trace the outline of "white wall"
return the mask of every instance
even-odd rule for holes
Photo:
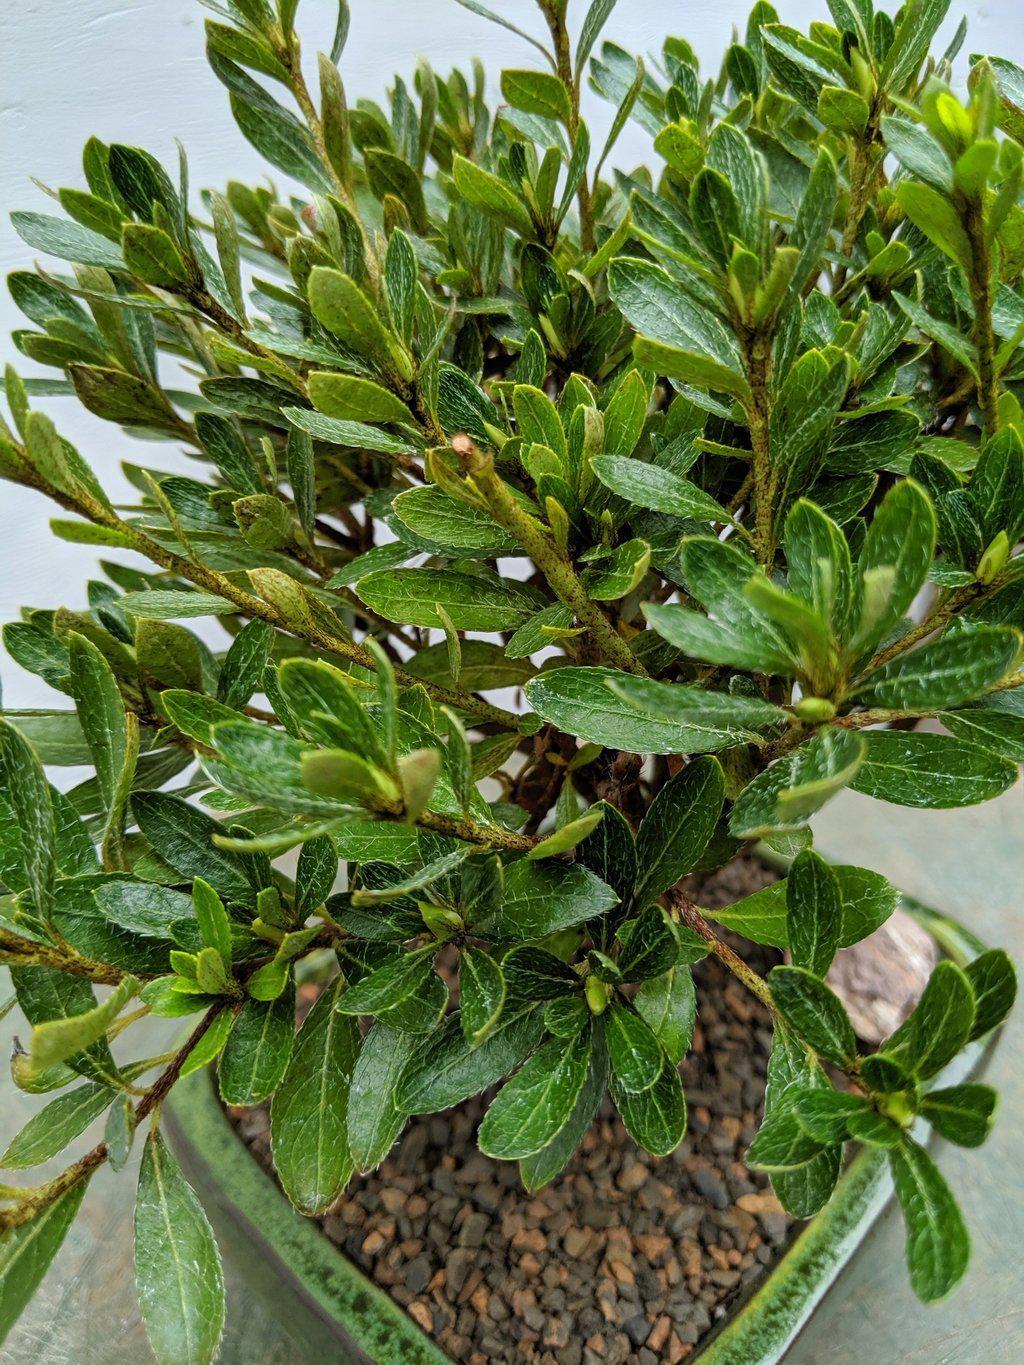
[[[14,208],[49,209],[46,197],[29,181],[32,175],[52,186],[81,185],[80,148],[88,134],[144,146],[171,163],[176,135],[188,149],[193,186],[220,185],[229,177],[257,179],[263,164],[232,124],[225,92],[207,68],[203,48],[203,8],[191,0],[0,0],[0,268],[29,267],[34,254],[15,234],[5,215]],[[342,65],[350,95],[379,95],[395,69],[410,73],[419,54],[443,71],[479,53],[493,79],[503,65],[533,65],[533,49],[448,0],[352,0],[352,31]],[[0,484],[0,622],[14,618],[20,605],[80,605],[95,551],[58,542],[48,533],[49,508],[36,496]],[[635,51],[656,51],[666,31],[685,34],[707,67],[715,66],[735,24],[742,27],[751,4],[744,0],[620,0],[605,33]],[[114,426],[96,420],[65,399],[49,403],[62,432],[82,447],[110,487],[117,488],[113,473],[134,444]],[[1024,61],[1024,36],[1020,0],[970,0],[968,50],[995,53]],[[0,672],[7,706],[50,704],[55,695],[2,658]],[[298,14],[309,54],[329,43],[335,7],[331,0],[303,0]],[[0,358],[18,360],[22,374],[34,371],[4,338],[24,321],[4,289],[0,293]],[[535,0],[489,0],[490,6],[523,27],[539,32]],[[826,13],[824,0],[775,0],[784,20],[799,25]],[[643,155],[643,136],[633,128],[618,150],[618,164],[627,164]],[[964,5],[955,0],[939,40],[951,35]],[[595,133],[607,125],[608,111],[599,103],[591,115]],[[579,20],[588,0],[571,0],[571,12]],[[157,453],[165,468],[172,460],[169,446]]]

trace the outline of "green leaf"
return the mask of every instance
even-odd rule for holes
[[[725,789],[722,769],[716,758],[702,757],[692,761],[661,787],[645,814],[637,835],[637,861],[641,872],[636,891],[636,898],[652,900],[670,887],[695,866],[703,854],[718,822],[723,806]]]
[[[856,1056],[856,1039],[846,1011],[836,995],[822,982],[808,971],[799,967],[777,966],[769,974],[769,984],[773,1000],[788,1023],[826,1059],[840,1066],[849,1063]]]
[[[973,255],[969,238],[949,197],[928,185],[917,182],[904,181],[897,187],[896,196],[898,205],[906,215],[927,238],[959,266],[971,270]]]
[[[453,163],[453,179],[459,195],[468,203],[496,220],[504,226],[511,228],[524,238],[531,239],[534,234],[532,219],[519,198],[509,186],[487,171],[457,154]]]
[[[634,539],[618,545],[608,556],[603,555],[584,576],[584,587],[593,601],[616,601],[632,592],[640,585],[648,571],[651,557],[651,546],[641,539]]]
[[[92,755],[97,777],[106,806],[111,806],[124,764],[127,747],[127,732],[124,708],[119,690],[111,668],[95,645],[76,632],[70,632],[68,638],[71,683],[81,725]]]
[[[102,1084],[87,1083],[59,1096],[34,1115],[13,1139],[0,1159],[0,1168],[12,1170],[29,1168],[40,1164],[61,1152],[71,1141],[85,1130],[112,1102],[117,1092]]]
[[[195,420],[196,433],[203,450],[210,458],[228,486],[246,494],[255,494],[265,491],[255,460],[233,421],[223,416],[210,412],[199,412]]]
[[[485,1155],[501,1159],[515,1159],[531,1156],[550,1143],[571,1114],[587,1076],[590,1059],[590,1041],[588,1033],[568,1041],[554,1037],[539,1048],[499,1092],[480,1125],[477,1142]]]
[[[945,1296],[964,1275],[970,1256],[970,1240],[959,1208],[945,1181],[925,1150],[908,1138],[890,1154],[891,1169],[907,1230],[907,1259],[912,1287],[919,1298],[925,1302],[934,1302]]]
[[[303,731],[311,740],[330,745],[341,745],[380,765],[387,764],[387,756],[379,732],[361,699],[366,694],[349,675],[321,660],[295,658],[288,660],[280,668],[279,681],[282,693]]]
[[[751,398],[746,379],[729,366],[722,364],[702,353],[667,344],[644,337],[637,337],[634,343],[633,356],[636,363],[683,384],[691,385],[699,389],[720,390],[746,402]]]
[[[522,940],[539,938],[603,914],[618,902],[613,890],[584,867],[557,862],[520,860],[506,869],[503,902],[494,914],[474,927],[489,935],[513,937]]]
[[[768,672],[794,673],[795,650],[787,634],[752,603],[746,589],[758,571],[753,561],[733,546],[709,537],[697,536],[684,541],[682,555],[684,576],[690,593],[703,605],[713,621],[686,607],[647,604],[644,614],[655,629],[676,647],[708,661]]]
[[[678,965],[658,977],[643,981],[634,998],[635,1008],[654,1034],[671,1063],[678,1064],[689,1049],[692,1040],[696,1016],[696,995],[691,971],[689,965]]]
[[[321,441],[358,450],[378,452],[386,455],[405,456],[416,454],[416,447],[407,440],[390,434],[363,422],[345,421],[297,407],[283,407],[280,414],[292,426]]]
[[[458,1018],[448,1019],[418,1050],[405,1069],[397,1086],[395,1104],[406,1113],[432,1113],[452,1106],[498,1082],[520,1063],[537,1044],[543,1029],[543,1013],[534,1002],[508,999],[498,1023],[478,1047],[466,1041]]]
[[[917,72],[929,49],[937,31],[949,8],[949,0],[912,0],[898,12],[894,38],[886,53],[880,74],[882,87],[898,93]]]
[[[423,568],[390,570],[371,574],[357,581],[356,591],[362,602],[388,619],[418,626],[444,628],[436,609],[436,603],[444,607],[455,629],[485,632],[516,629],[536,608],[536,599],[514,584],[500,579],[447,570]]]
[[[147,380],[117,369],[76,363],[69,365],[68,372],[75,394],[89,411],[106,420],[129,426],[149,426],[159,429],[174,428],[176,419],[164,394]]]
[[[337,1007],[341,1012],[348,1015],[365,1015],[382,1013],[397,1006],[420,990],[433,971],[436,945],[432,944],[413,952],[403,953],[398,959],[371,972],[346,990]]]
[[[980,746],[960,739],[922,732],[876,731],[863,734],[864,748],[863,761],[850,782],[854,790],[895,804],[926,809],[939,809],[971,805],[997,797],[1017,780],[1018,771],[1015,764]]]
[[[349,1090],[347,1122],[349,1146],[356,1168],[363,1172],[371,1170],[381,1162],[390,1150],[406,1121],[407,1113],[396,1104],[396,1088],[403,1072],[421,1046],[417,1035],[400,1030],[378,1019],[364,1038],[353,1071]]]
[[[456,556],[473,556],[516,555],[519,551],[518,543],[484,511],[471,504],[453,499],[435,485],[428,485],[401,492],[392,504],[394,513],[400,521],[417,535]]]
[[[569,1038],[577,1036],[587,1025],[592,1017],[587,1001],[583,994],[558,996],[547,1004],[544,1011],[544,1022],[546,1030],[558,1037]]]
[[[847,947],[865,938],[889,918],[899,904],[899,893],[881,874],[860,867],[840,865],[831,869],[838,881],[841,901],[841,916],[838,948]],[[756,942],[779,948],[789,948],[788,901],[788,881],[783,879],[724,908],[707,912],[725,927]]]
[[[125,264],[119,248],[100,234],[73,222],[38,213],[17,211],[11,214],[11,221],[17,233],[29,246],[53,256],[82,265],[94,266],[123,271]]]
[[[639,334],[669,347],[707,358],[742,382],[742,365],[736,341],[719,320],[702,305],[693,300],[665,270],[652,262],[619,256],[609,266],[609,287],[614,301]]]
[[[587,741],[635,753],[667,754],[704,752],[762,740],[757,730],[781,726],[785,716],[779,709],[757,699],[714,693],[696,688],[635,678],[611,668],[566,666],[544,673],[527,683],[526,692],[533,709],[561,729]]]
[[[400,336],[408,343],[412,334],[413,327],[419,266],[415,250],[409,237],[400,229],[395,228],[390,234],[385,258],[384,281],[390,316]]]
[[[958,1145],[977,1148],[985,1141],[992,1126],[998,1099],[996,1092],[987,1085],[966,1083],[956,1086],[930,1091],[921,1103],[920,1112],[943,1138]]]
[[[6,1232],[0,1243],[0,1344],[4,1341],[26,1305],[36,1291],[53,1259],[59,1250],[82,1201],[88,1181],[80,1180],[46,1206],[34,1219]]]
[[[463,1031],[468,1042],[474,1045],[481,1043],[497,1022],[504,1004],[506,993],[505,979],[500,966],[490,955],[480,948],[469,946],[460,955],[459,981],[460,985],[460,1018]]]
[[[122,609],[137,617],[160,620],[186,619],[231,614],[237,611],[237,607],[225,599],[214,594],[195,591],[147,590],[123,595],[120,602]]]
[[[971,1035],[975,1016],[974,995],[970,980],[964,971],[951,961],[942,961],[935,967],[914,1010],[887,1042],[884,1048],[907,1070],[926,1079],[940,1071],[965,1045]]]
[[[622,1000],[614,999],[604,1019],[605,1034],[613,1076],[618,1090],[633,1093],[644,1091],[654,1084],[662,1070],[663,1053],[656,1037],[643,1018]]]
[[[214,1359],[223,1330],[225,1311],[223,1274],[219,1255],[207,1217],[156,1128],[147,1137],[140,1172],[134,1219],[136,1278],[140,1307],[150,1345],[160,1365],[206,1365]]]
[[[603,810],[591,808],[538,842],[528,854],[527,858],[532,860],[556,856],[572,850],[592,833],[603,817]]]
[[[866,751],[865,737],[851,730],[821,730],[796,750],[773,763],[742,791],[734,804],[730,818],[730,833],[741,838],[757,837],[773,830],[798,828],[837,791],[848,784],[854,784]]]
[[[786,518],[785,543],[790,591],[814,608],[818,615],[840,636],[844,633],[848,617],[852,587],[852,568],[849,547],[840,527],[808,499],[800,499],[794,505]]]
[[[107,1161],[111,1169],[116,1172],[122,1170],[126,1164],[131,1153],[136,1127],[135,1112],[131,1096],[127,1093],[118,1095],[108,1115],[104,1128],[104,1141],[107,1151]]]
[[[376,881],[370,886],[359,886],[351,894],[352,904],[365,905],[397,900],[409,892],[419,891],[446,877],[463,863],[471,850],[462,844],[439,856],[419,869],[398,879],[386,878],[381,884]]]
[[[623,982],[641,981],[660,976],[680,961],[680,948],[679,933],[673,920],[662,906],[653,903],[647,905],[634,920],[628,920],[618,928],[617,936],[624,946],[617,963]]]
[[[502,960],[502,968],[506,979],[508,999],[513,1002],[548,1000],[578,992],[581,978],[570,965],[546,949],[530,945],[522,945],[509,950]]]
[[[295,1033],[295,988],[290,985],[273,1001],[247,1000],[236,1018],[219,1062],[220,1095],[226,1104],[249,1106],[261,1103],[275,1091],[285,1073],[292,1051]]]
[[[575,862],[593,873],[613,890],[622,904],[628,904],[631,899],[636,880],[637,860],[633,834],[626,819],[616,808],[601,800],[593,808],[602,810],[602,820],[576,848]]]
[[[11,977],[22,1012],[33,1026],[44,1026],[54,1021],[71,1019],[89,1015],[97,1006],[92,988],[86,980],[46,967],[11,967]],[[102,1083],[117,1084],[119,1080],[117,1069],[104,1036],[100,1035],[86,1050],[67,1059],[72,1069]]]
[[[332,418],[369,423],[408,423],[412,421],[412,415],[406,405],[389,390],[369,379],[332,372],[313,370],[307,379],[309,396],[317,410]]]
[[[806,1090],[798,1090],[793,1101],[793,1108],[801,1126],[820,1144],[842,1143],[848,1135],[850,1119],[863,1114],[869,1109],[869,1102],[865,1096],[820,1087]]]
[[[378,199],[382,200],[389,195],[399,200],[408,213],[412,229],[419,234],[425,234],[429,228],[429,220],[421,180],[415,169],[400,157],[382,148],[371,147],[364,150],[364,161],[370,188]]]
[[[526,1189],[531,1191],[541,1188],[563,1170],[589,1129],[607,1089],[609,1069],[606,1048],[598,1030],[592,1036],[587,1076],[569,1116],[549,1143],[538,1152],[520,1162],[520,1174]]]
[[[780,1107],[767,1116],[745,1155],[745,1163],[753,1169],[766,1170],[773,1173],[797,1170],[821,1155],[824,1144],[811,1135],[801,1123],[793,1107]]]
[[[1003,949],[992,949],[982,953],[966,966],[964,970],[970,982],[976,1005],[974,1020],[968,1041],[983,1037],[1002,1022],[1014,1004],[1017,990],[1016,972],[1008,955]]]
[[[547,60],[551,60],[546,48],[537,40],[511,22],[508,18],[493,11],[481,4],[476,0],[456,0],[462,7],[513,33],[530,44],[543,54]]]
[[[276,1172],[291,1202],[307,1216],[322,1213],[339,1197],[355,1167],[349,1151],[346,1116],[350,1097],[349,1086],[360,1042],[356,1022],[338,1012],[339,997],[345,988],[340,977],[323,990],[299,1030],[285,1074],[275,1093],[271,1108],[271,1145]]]
[[[157,792],[136,792],[132,799],[132,807],[141,830],[159,856],[188,882],[197,876],[205,878],[223,897],[248,903],[253,897],[241,858],[214,846],[213,838],[224,829],[220,823],[174,795]]]
[[[795,857],[786,882],[787,935],[794,965],[805,969],[819,977],[825,976],[839,946],[842,930],[842,894],[838,876],[820,856],[811,850],[805,850]]]
[[[125,262],[130,272],[146,283],[161,287],[180,286],[188,281],[189,271],[180,251],[171,237],[160,228],[150,224],[128,222],[121,229],[121,246]]]
[[[55,868],[56,827],[50,789],[38,759],[19,732],[8,722],[0,717],[0,775],[3,779],[3,793],[13,814],[19,835],[16,859],[20,882],[29,891],[36,914],[46,923],[50,916]]]
[[[221,898],[210,884],[198,877],[193,882],[193,900],[196,919],[203,943],[217,952],[226,972],[230,974],[232,959],[232,946],[231,923]]]
[[[308,295],[311,309],[319,322],[355,352],[372,360],[388,372],[393,372],[404,379],[410,377],[410,363],[404,347],[385,326],[372,302],[349,276],[337,270],[316,266],[311,272],[308,285]]]
[[[247,87],[258,94],[255,98],[246,98],[232,89],[230,104],[233,116],[240,130],[253,147],[275,167],[315,191],[326,192],[330,187],[326,172],[305,131],[296,119],[253,82],[247,81]],[[211,64],[218,73],[218,62],[211,57]],[[222,65],[229,68],[231,63],[224,61]]]
[[[867,706],[926,711],[953,706],[972,699],[987,691],[1013,668],[1021,650],[1021,636],[1017,631],[1006,627],[978,625],[942,637],[917,649],[899,655],[869,675],[856,689],[856,699]]]
[[[766,1119],[789,1109],[801,1092],[826,1088],[828,1084],[819,1065],[809,1059],[806,1048],[782,1023],[776,1022],[771,1054],[768,1065],[765,1110]],[[843,1150],[839,1143],[827,1146],[798,1168],[771,1173],[772,1186],[783,1205],[794,1217],[808,1218],[821,1209],[831,1196],[840,1172]]]
[[[1024,69],[1008,59],[995,56],[987,56],[985,60],[991,68],[995,79],[999,104],[997,116],[999,126],[1009,133],[1018,143],[1024,136]]]
[[[84,1051],[105,1036],[107,1029],[125,1005],[139,990],[139,981],[128,974],[121,981],[101,1003],[85,1013],[52,1019],[34,1025],[29,1055],[29,1065],[32,1072],[37,1075],[47,1068],[71,1058]]]
[[[254,620],[248,622],[234,638],[222,663],[217,686],[218,700],[228,707],[241,708],[261,686],[274,634],[272,625],[264,621]]]
[[[681,1079],[676,1065],[665,1056],[660,1073],[654,1084],[640,1092],[631,1092],[622,1088],[613,1075],[611,1079],[612,1094],[626,1130],[638,1144],[655,1156],[666,1156],[677,1148],[686,1131],[687,1114]]]
[[[867,653],[899,623],[924,583],[934,556],[936,532],[935,515],[928,497],[917,484],[906,479],[895,485],[885,497],[872,519],[858,562],[861,583],[858,592],[859,623],[854,643],[862,655]],[[881,589],[873,602],[865,585],[865,575],[872,576]]]
[[[731,522],[731,516],[721,504],[694,483],[660,466],[637,459],[614,455],[602,455],[591,460],[591,466],[601,483],[636,506],[684,518],[723,523]]]
[[[938,140],[923,124],[904,117],[894,115],[882,118],[881,129],[887,146],[904,168],[939,191],[949,194],[953,189],[953,176],[950,158]]]
[[[91,764],[92,756],[75,711],[25,710],[7,710],[3,714],[21,733],[44,765],[57,766],[77,766]]]
[[[527,70],[508,70],[501,72],[501,92],[504,99],[512,106],[525,112],[552,119],[568,125],[571,116],[569,93],[561,79],[552,73]]]

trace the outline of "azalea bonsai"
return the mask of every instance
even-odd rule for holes
[[[963,807],[1007,791],[1023,758],[1024,412],[1023,73],[1003,59],[973,59],[965,100],[949,88],[963,27],[943,56],[928,55],[949,0],[910,0],[892,17],[865,0],[828,0],[832,19],[799,33],[762,2],[710,78],[684,39],[670,36],[652,66],[600,36],[615,0],[594,0],[573,39],[562,0],[540,0],[533,67],[502,72],[500,105],[488,105],[482,70],[397,78],[385,104],[347,98],[340,70],[349,10],[310,88],[290,0],[224,0],[207,22],[209,57],[240,131],[295,188],[190,193],[187,174],[130,145],[85,144],[84,186],[56,191],[63,215],[16,212],[16,230],[45,259],[8,283],[29,324],[14,344],[59,377],[23,380],[8,366],[0,473],[57,504],[57,537],[134,555],[104,561],[83,608],[34,605],[4,631],[7,653],[64,697],[52,710],[7,714],[0,725],[0,952],[32,1034],[13,1056],[13,1081],[43,1103],[2,1159],[14,1173],[40,1164],[106,1112],[105,1138],[42,1185],[4,1185],[0,1219],[0,1336],[7,1331],[55,1255],[96,1169],[144,1145],[135,1222],[140,1303],[159,1360],[210,1359],[224,1323],[222,1276],[209,1224],[160,1135],[161,1103],[181,1076],[210,1065],[229,1106],[269,1105],[278,1179],[299,1210],[318,1215],[387,1154],[407,1121],[500,1084],[478,1134],[486,1155],[518,1161],[527,1190],[559,1178],[609,1089],[629,1135],[657,1156],[675,1149],[687,1123],[678,1067],[695,1027],[691,964],[714,953],[769,1010],[775,1033],[761,1129],[747,1154],[794,1216],[808,1219],[830,1199],[848,1139],[885,1148],[907,1223],[909,1276],[922,1299],[940,1298],[965,1272],[969,1238],[953,1196],[920,1141],[925,1125],[968,1147],[984,1140],[996,1099],[985,1085],[935,1083],[946,1063],[1001,1022],[1015,995],[1013,967],[1000,949],[936,967],[914,1012],[877,1051],[866,1051],[825,977],[836,952],[871,934],[896,908],[897,892],[873,869],[831,866],[813,849],[808,817],[843,788],[912,808]],[[126,464],[133,505],[114,505],[101,467],[64,439],[45,399],[65,393],[99,417],[188,453],[187,473]],[[698,877],[748,853],[756,840],[792,860],[788,877],[722,911],[701,910]],[[130,1026],[143,1015],[185,1021],[171,1052],[138,1057]],[[654,140],[650,165],[614,171],[617,137],[632,119]],[[580,101],[587,84],[616,109],[607,142],[593,145]],[[787,952],[765,979],[746,963],[736,935]],[[49,783],[45,767],[87,763],[94,774],[68,791]],[[320,991],[297,1029],[296,977]]]

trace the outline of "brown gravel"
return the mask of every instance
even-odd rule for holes
[[[515,1164],[488,1160],[475,1147],[475,1132],[486,1106],[480,1097],[441,1114],[415,1118],[377,1172],[354,1178],[334,1209],[321,1220],[324,1231],[354,1262],[391,1294],[455,1361],[476,1365],[528,1360],[550,1365],[648,1365],[679,1362],[693,1355],[703,1337],[771,1268],[789,1239],[790,1223],[762,1175],[746,1170],[741,1159],[759,1124],[770,1035],[766,1013],[713,959],[697,965],[698,1018],[693,1047],[681,1067],[689,1108],[688,1133],[675,1153],[659,1160],[638,1149],[625,1132],[608,1099],[566,1172],[531,1197],[523,1191]],[[699,888],[704,905],[727,904],[772,879],[758,864],[733,864]],[[266,1110],[235,1111],[238,1128],[259,1159],[270,1166]]]

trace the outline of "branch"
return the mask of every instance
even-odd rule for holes
[[[83,956],[73,951],[67,951],[54,945],[24,938],[5,929],[0,929],[0,961],[11,967],[32,966],[42,966],[87,979],[96,984],[113,986],[118,984],[128,973],[107,964]],[[144,980],[152,979],[153,973],[133,972],[134,977]]]
[[[26,1193],[26,1197],[11,1208],[0,1211],[0,1234],[29,1222],[47,1206],[78,1183],[91,1177],[95,1170],[106,1161],[108,1153],[107,1143],[102,1141],[53,1180]],[[228,1002],[224,1001],[211,1006],[183,1046],[178,1050],[170,1064],[146,1093],[135,1108],[135,1126],[142,1122],[163,1100],[176,1082],[190,1054]]]
[[[244,616],[261,619],[326,651],[373,671],[378,667],[373,655],[352,640],[330,632],[312,620],[296,623],[277,607],[254,596],[224,575],[167,548],[123,519],[114,511],[83,491],[73,497],[56,489],[23,457],[26,483],[42,492],[66,509],[117,532],[129,543],[129,547],[175,575],[234,604]],[[474,715],[478,721],[493,723],[508,729],[519,730],[521,717],[484,701],[473,694],[443,687],[420,679],[400,668],[395,668],[396,679],[404,687],[422,686],[436,702]]]
[[[971,200],[961,218],[971,247],[973,266],[969,273],[969,284],[974,314],[973,339],[977,356],[977,399],[982,416],[983,444],[995,434],[999,426],[999,385],[995,370],[995,346],[992,322],[992,267],[982,202]]]
[[[716,934],[698,907],[677,888],[668,891],[668,898],[685,926],[700,936],[708,945],[711,952],[728,968],[730,972],[768,1008],[775,1020],[779,1017],[767,983],[763,977],[741,959],[737,953]]]
[[[452,439],[452,448],[477,491],[483,496],[493,519],[512,534],[543,575],[557,598],[572,610],[581,624],[585,626],[601,649],[607,661],[636,676],[647,677],[646,671],[629,646],[595,602],[591,600],[572,566],[545,528],[518,504],[503,481],[494,470],[493,460],[479,450],[467,435],[458,435]]]

